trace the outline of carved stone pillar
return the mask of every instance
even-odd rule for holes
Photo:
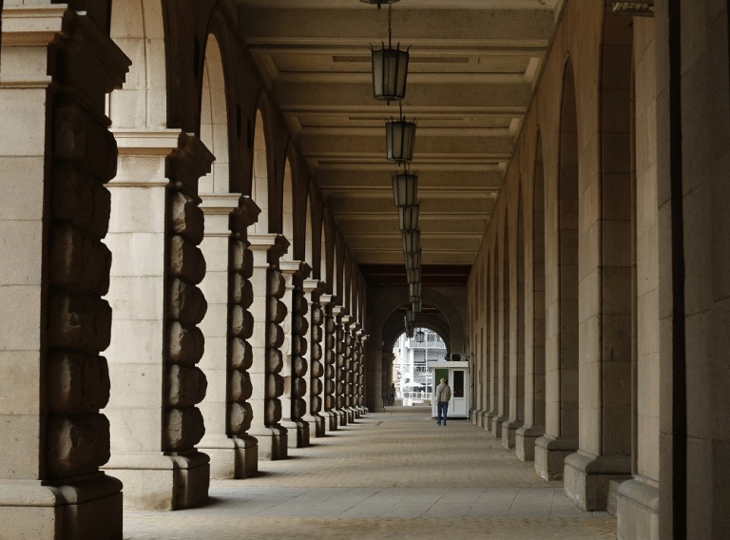
[[[355,372],[356,380],[356,390],[355,394],[356,398],[356,407],[360,415],[363,416],[368,412],[365,406],[364,367],[364,343],[367,339],[367,336],[361,328],[356,334],[355,348],[356,356]]]
[[[320,303],[320,291],[324,289],[324,283],[316,280],[304,280],[302,287],[304,298],[310,304],[309,317],[309,336],[310,340],[309,353],[307,357],[309,365],[307,390],[304,398],[307,405],[307,411],[303,417],[310,425],[310,436],[321,437],[325,436],[325,419],[320,413],[323,409],[323,384],[322,380],[324,373],[322,340],[324,319],[324,311]]]
[[[350,320],[347,330],[346,348],[347,388],[347,398],[346,398],[348,414],[348,418],[353,421],[360,417],[359,411],[356,406],[356,365],[357,361],[356,354],[356,335],[359,328],[359,323]]]
[[[4,188],[0,204],[0,243],[4,248],[0,263],[0,448],[0,535],[4,538],[63,539],[95,538],[114,539],[122,537],[122,483],[98,470],[109,459],[109,421],[100,411],[109,399],[110,383],[106,359],[98,354],[110,343],[111,309],[102,297],[108,290],[111,254],[102,241],[108,230],[110,196],[103,184],[116,174],[117,148],[104,111],[105,95],[121,85],[130,61],[90,18],[65,9],[65,5],[10,5],[6,3],[2,16],[2,70],[0,74],[0,182]]]
[[[155,131],[115,131],[120,148],[119,175],[107,185],[112,193],[111,225],[107,243],[114,254],[109,299],[114,311],[112,340],[108,353],[113,389],[108,409],[111,425],[112,457],[106,468],[124,482],[125,505],[139,509],[167,510],[197,506],[206,500],[209,481],[209,457],[194,448],[204,434],[203,416],[196,406],[204,397],[207,385],[205,375],[197,366],[203,354],[204,340],[198,325],[205,315],[207,304],[198,285],[205,275],[206,263],[198,245],[202,241],[204,217],[197,192],[197,180],[209,171],[213,156],[197,138],[172,130]]]
[[[287,430],[279,423],[282,417],[282,405],[280,399],[284,390],[283,380],[281,374],[283,363],[281,348],[285,338],[281,325],[287,316],[287,308],[281,300],[286,292],[286,282],[279,269],[279,259],[287,250],[289,243],[282,235],[248,235],[249,248],[253,254],[253,275],[251,279],[253,290],[253,299],[250,310],[253,316],[253,333],[249,341],[252,347],[253,362],[249,372],[252,388],[251,403],[253,418],[249,434],[255,436],[259,442],[259,458],[270,460],[285,459],[287,455]]]
[[[283,368],[281,373],[284,385],[284,392],[282,396],[282,424],[290,433],[288,440],[289,447],[293,448],[309,446],[309,423],[302,419],[306,412],[306,404],[305,398],[307,385],[305,378],[308,368],[306,357],[308,346],[307,336],[308,330],[308,322],[306,316],[309,310],[308,303],[302,289],[303,282],[312,270],[306,263],[299,261],[281,261],[280,267],[286,283],[286,291],[285,302],[290,309],[291,315],[285,319],[282,325],[285,337],[283,349]]]
[[[208,381],[208,393],[200,406],[207,432],[198,446],[210,456],[211,476],[217,478],[245,478],[258,470],[258,440],[247,434],[252,418],[252,410],[248,400],[251,396],[252,388],[248,371],[253,361],[252,347],[248,341],[253,332],[253,317],[248,310],[253,300],[253,288],[250,280],[253,274],[253,257],[247,243],[247,227],[255,222],[260,210],[250,198],[235,194],[204,194],[202,207],[205,213],[205,238],[201,247],[207,262],[207,272],[201,287],[208,302],[208,310],[201,326],[205,339],[205,351],[200,365]]]
[[[324,414],[327,431],[335,431],[338,427],[338,417],[335,411],[336,405],[335,391],[336,387],[336,347],[335,343],[336,335],[336,325],[335,318],[333,314],[334,304],[334,297],[331,295],[321,295],[320,302],[324,311],[324,334],[323,338],[324,370],[323,398]]]
[[[335,319],[335,349],[336,353],[335,358],[335,396],[334,411],[338,418],[338,426],[346,426],[348,422],[348,416],[346,410],[346,389],[346,334],[343,319],[349,322],[349,317],[342,306],[336,306],[332,308]]]

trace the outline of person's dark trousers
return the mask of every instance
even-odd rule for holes
[[[445,427],[447,420],[447,416],[448,402],[438,402],[437,409],[438,413],[437,414],[437,425],[443,424]]]

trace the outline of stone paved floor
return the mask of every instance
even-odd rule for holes
[[[436,427],[428,409],[392,407],[385,413],[372,413],[302,449],[290,449],[290,460],[259,463],[260,475],[245,480],[211,480],[210,503],[202,508],[167,513],[149,512],[125,512],[125,540],[330,539],[472,539],[573,540],[616,539],[614,518],[605,513],[582,513],[563,494],[560,482],[545,482],[535,474],[532,463],[521,463],[511,451],[506,451],[494,437],[466,420],[450,420],[447,427]]]

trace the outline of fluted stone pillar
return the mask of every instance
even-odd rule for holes
[[[287,308],[281,300],[286,292],[286,282],[279,269],[279,260],[290,244],[282,235],[266,234],[268,235],[248,235],[249,248],[253,254],[253,275],[251,279],[254,295],[250,310],[253,316],[253,333],[250,339],[253,356],[253,361],[249,373],[252,386],[251,404],[253,417],[249,434],[257,438],[259,442],[259,458],[269,460],[285,459],[287,455],[287,430],[280,423],[282,416],[281,398],[284,388],[281,372],[283,367],[283,357],[281,349],[284,343],[284,332],[281,326],[287,315]]]
[[[113,386],[108,411],[111,423],[112,456],[106,468],[124,482],[125,505],[140,509],[173,509],[197,506],[206,500],[209,481],[209,457],[194,448],[204,434],[203,418],[197,406],[206,393],[206,377],[196,365],[203,355],[204,339],[198,325],[207,311],[206,300],[198,286],[205,274],[206,264],[198,245],[202,241],[204,220],[197,191],[197,180],[209,171],[213,156],[197,138],[172,130],[153,132],[115,132],[120,148],[119,175],[107,185],[112,193],[111,225],[107,243],[114,254],[109,299],[114,310],[113,333],[108,355]]]
[[[333,295],[321,295],[320,302],[324,311],[324,334],[323,338],[324,370],[323,398],[324,414],[327,431],[335,431],[338,427],[338,417],[335,411],[336,405],[336,399],[335,395],[336,385],[336,323],[333,311],[335,307]]]
[[[307,411],[302,419],[310,424],[310,436],[319,437],[325,436],[325,418],[320,414],[323,410],[323,393],[324,359],[322,343],[323,338],[324,311],[320,301],[320,293],[324,288],[325,283],[315,280],[308,279],[303,282],[302,289],[305,300],[310,304],[309,317],[309,338],[310,344],[307,358],[309,365],[306,393],[304,397],[307,407]]]
[[[2,16],[2,62],[0,74],[0,178],[4,193],[0,201],[0,243],[4,248],[0,263],[0,467],[0,534],[3,538],[62,539],[120,539],[122,535],[122,483],[98,470],[109,459],[109,421],[100,411],[107,404],[110,387],[107,362],[100,354],[110,341],[111,308],[102,297],[108,289],[111,254],[101,241],[107,232],[111,196],[103,184],[114,177],[118,152],[104,110],[105,94],[121,86],[130,61],[88,16],[66,10],[66,5],[7,5],[7,1]]]
[[[248,340],[253,332],[253,318],[248,309],[253,301],[253,288],[250,280],[253,274],[253,257],[247,243],[247,228],[255,222],[260,210],[250,198],[235,194],[202,194],[202,207],[205,214],[205,237],[201,245],[207,264],[207,272],[201,286],[208,303],[208,309],[201,326],[205,339],[205,350],[200,366],[208,381],[208,391],[200,407],[203,414],[206,432],[198,447],[210,456],[211,476],[215,478],[245,478],[258,470],[258,440],[247,433],[252,421],[252,409],[248,401],[251,396],[252,388],[248,370],[253,362],[253,352]]]
[[[308,447],[310,436],[308,422],[303,419],[306,409],[305,397],[307,385],[305,378],[308,368],[306,357],[308,346],[308,322],[306,316],[309,310],[302,288],[303,281],[309,276],[311,269],[307,264],[301,261],[281,261],[280,267],[286,283],[286,295],[284,299],[290,311],[290,315],[283,321],[282,326],[285,337],[282,349],[283,357],[283,366],[281,374],[283,379],[284,391],[281,398],[282,406],[282,417],[281,424],[289,431],[288,444],[290,448]]]

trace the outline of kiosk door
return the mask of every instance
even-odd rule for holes
[[[449,408],[449,416],[460,417],[466,417],[468,414],[468,398],[466,394],[467,372],[463,369],[454,369],[450,371],[449,381],[452,391],[452,399]]]

